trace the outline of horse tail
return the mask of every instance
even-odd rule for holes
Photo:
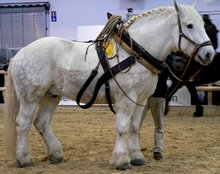
[[[5,116],[4,121],[5,131],[5,135],[6,151],[9,158],[15,158],[16,148],[17,133],[16,132],[16,119],[19,109],[19,103],[15,90],[11,75],[11,69],[12,61],[11,59],[9,67],[7,72],[8,72],[6,84],[5,103]]]

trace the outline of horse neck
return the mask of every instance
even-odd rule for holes
[[[176,13],[174,9],[173,10],[169,9],[169,11],[165,11],[165,13],[158,14],[153,16],[154,17],[143,17],[134,22],[128,29],[129,32],[131,37],[150,53],[151,55],[160,60],[164,60],[170,53],[174,48],[174,40],[173,33],[178,29],[177,26],[177,20]]]

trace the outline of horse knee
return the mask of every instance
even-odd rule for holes
[[[17,133],[28,132],[31,127],[32,121],[30,119],[26,119],[19,117],[17,117],[16,122],[16,129]]]
[[[20,105],[19,111],[18,115],[16,119],[16,128],[18,132],[27,131],[31,128],[32,123],[35,113],[35,112],[37,108],[37,103],[33,103],[31,104],[28,103]]]
[[[139,134],[140,126],[141,123],[139,122],[140,123],[135,122],[131,122],[131,123],[130,127],[129,132],[133,134]]]

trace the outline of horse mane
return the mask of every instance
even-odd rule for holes
[[[155,16],[158,16],[163,14],[167,12],[173,11],[175,9],[173,8],[164,7],[160,7],[158,8],[157,8],[150,10],[145,11],[142,13],[138,15],[136,15],[130,18],[130,19],[123,25],[127,28],[135,22],[135,21],[144,17],[148,17],[149,19]]]

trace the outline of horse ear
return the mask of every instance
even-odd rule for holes
[[[193,4],[192,3],[192,8],[193,6],[196,10],[197,0],[195,0]]]
[[[174,0],[174,4],[176,11],[178,15],[183,17],[184,15],[183,10],[182,12],[181,6],[178,5],[176,1],[177,0]]]
[[[174,0],[174,6],[177,12],[179,12],[179,8],[177,3],[176,0]]]
[[[108,12],[107,11],[107,15],[108,19],[112,16],[112,14]]]

